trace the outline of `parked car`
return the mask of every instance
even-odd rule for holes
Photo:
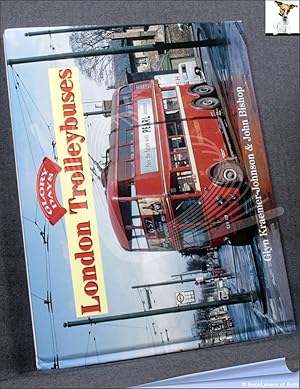
[[[219,275],[225,273],[225,270],[224,269],[220,267],[214,266],[211,271],[211,274],[214,275]]]

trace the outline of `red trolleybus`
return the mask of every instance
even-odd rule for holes
[[[112,225],[116,235],[122,247],[127,250],[176,250],[187,253],[197,252],[219,246],[225,242],[235,242],[244,214],[241,204],[241,190],[244,179],[244,174],[236,159],[227,134],[218,100],[215,96],[213,87],[205,84],[194,85],[161,83],[157,80],[147,80],[122,87],[114,92],[112,107],[112,127],[109,139],[110,146],[107,152],[107,164],[102,173],[102,182],[105,188]]]

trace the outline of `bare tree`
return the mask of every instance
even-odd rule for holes
[[[99,49],[104,49],[110,47],[111,38],[112,31],[104,30],[99,30],[91,31],[87,31],[73,32],[70,36],[70,44],[73,51],[89,51]],[[111,65],[112,57],[108,55],[103,56],[85,57],[76,59],[76,62],[81,72],[89,79],[96,81],[97,83],[101,83],[102,81],[107,82],[112,75],[111,70]]]
[[[205,259],[207,259],[204,257],[190,257],[187,262],[187,269],[188,271],[199,270],[206,271],[207,269],[207,264]]]

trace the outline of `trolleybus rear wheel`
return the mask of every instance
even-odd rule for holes
[[[210,109],[217,108],[220,104],[220,100],[214,97],[204,97],[193,101],[193,105],[199,108],[206,109]]]

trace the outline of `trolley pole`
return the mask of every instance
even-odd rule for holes
[[[257,300],[257,296],[255,292],[248,292],[244,293],[235,294],[231,295],[228,300],[224,300],[208,301],[200,303],[196,303],[187,305],[181,305],[160,309],[153,310],[149,311],[142,311],[133,313],[129,313],[117,315],[100,317],[84,319],[66,322],[62,325],[69,328],[76,326],[88,325],[100,323],[116,321],[160,315],[174,313],[178,313],[188,311],[205,309],[210,308],[214,308],[226,305],[246,303],[253,302]]]

